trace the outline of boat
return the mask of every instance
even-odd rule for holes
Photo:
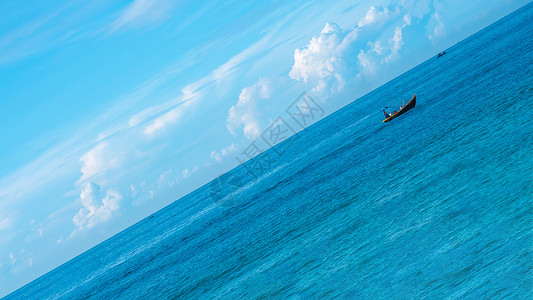
[[[447,51],[442,51],[444,52],[438,53],[437,58],[439,58],[447,53],[445,52]]]
[[[410,110],[415,107],[416,103],[416,93],[409,102],[398,111],[393,114],[387,118],[382,121],[385,123],[386,123],[399,116]]]

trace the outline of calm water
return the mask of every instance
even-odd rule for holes
[[[449,49],[445,56],[431,59],[300,133],[300,137],[274,163],[273,168],[258,179],[251,178],[244,168],[234,170],[232,176],[241,180],[222,204],[236,201],[235,206],[226,208],[213,204],[210,185],[205,186],[8,296],[14,299],[41,298],[237,298],[423,298],[511,298],[531,299],[533,295],[533,154],[532,150],[533,50],[533,3]],[[417,108],[385,125],[380,108],[399,96],[408,97],[415,92],[418,99]]]

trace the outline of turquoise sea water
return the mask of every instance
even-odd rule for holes
[[[533,115],[530,105],[533,99],[533,3],[449,49],[441,58],[434,57],[303,131],[275,161],[269,170],[257,178],[249,176],[245,168],[239,167],[229,174],[239,181],[222,189],[230,194],[213,194],[212,185],[207,185],[9,295],[6,299],[165,298],[293,298],[298,299],[347,298],[351,299],[426,298],[477,299],[496,298],[531,299],[533,295],[533,151]],[[408,97],[417,93],[417,107],[387,124],[383,124],[381,109],[399,96]]]

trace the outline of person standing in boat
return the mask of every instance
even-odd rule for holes
[[[383,112],[386,118],[390,117],[390,116],[384,109]]]

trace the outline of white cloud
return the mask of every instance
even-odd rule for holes
[[[122,197],[118,192],[110,189],[102,192],[100,186],[91,182],[86,184],[80,195],[80,200],[83,207],[79,211],[74,217],[73,221],[79,231],[85,228],[91,228],[99,223],[108,221],[112,216],[120,207],[120,201]]]
[[[28,268],[33,266],[33,259],[26,254],[24,249],[21,249],[16,255],[11,252],[9,252],[9,259],[8,261],[11,266],[10,271],[13,274],[18,274],[24,271]]]
[[[344,90],[357,86],[356,80],[364,76],[375,76],[383,65],[396,57],[404,44],[403,37],[403,29],[412,23],[412,18],[410,14],[401,13],[402,7],[393,5],[393,8],[372,6],[367,12],[356,24],[352,29],[344,30],[334,23],[327,23],[319,35],[314,36],[304,48],[296,49],[294,55],[294,64],[289,74],[292,79],[300,81],[310,86],[312,94],[325,99]],[[392,28],[394,36],[385,43],[380,41]]]
[[[144,181],[137,185],[130,184],[130,195],[132,199],[134,199],[130,205],[137,206],[145,202],[148,198],[149,194],[153,194],[153,193],[150,189],[156,187],[156,183],[158,183],[158,180],[157,182],[151,185],[149,185]],[[153,199],[153,196],[149,197]],[[163,177],[165,176],[164,174]]]
[[[153,200],[156,195],[163,192],[176,185],[180,182],[180,180],[171,167],[165,171],[160,174],[157,180],[151,184],[148,184],[144,181],[137,185],[130,184],[129,189],[129,194],[133,200],[131,203],[132,206],[137,206],[145,202],[150,199]],[[188,177],[199,169],[195,166],[194,168],[190,170],[186,169],[182,171],[182,175],[184,174]]]
[[[361,27],[377,22],[382,20],[389,15],[390,11],[385,7],[386,8],[381,8],[373,6],[371,6],[364,17],[358,22],[358,26]]]
[[[147,25],[147,24],[160,23],[168,18],[172,2],[165,0],[134,0],[131,4],[126,7],[116,21],[112,24],[112,30],[116,30],[122,27],[131,27]]]
[[[212,151],[210,155],[210,157],[218,162],[221,162],[225,156],[226,156],[235,151],[236,151],[237,147],[233,142],[232,144],[225,148],[221,149],[221,151],[220,152],[216,151]]]
[[[326,96],[341,91],[345,84],[345,76],[347,68],[347,63],[342,59],[345,55],[346,45],[356,38],[357,34],[357,28],[350,32],[344,32],[337,24],[327,23],[320,34],[312,38],[307,46],[301,49],[296,49],[294,55],[294,64],[289,74],[292,79],[310,83],[313,87],[311,92]]]
[[[410,15],[407,14],[402,17],[401,26],[395,26],[393,37],[388,40],[389,47],[383,47],[380,40],[373,42],[370,41],[367,43],[368,49],[367,51],[361,49],[357,55],[358,63],[360,66],[360,71],[359,78],[363,75],[370,76],[376,75],[380,67],[396,58],[404,43],[403,38],[403,29],[411,24],[412,20]]]
[[[138,192],[135,186],[134,185],[130,185],[131,196],[134,198],[136,198],[136,197],[138,193]]]
[[[10,217],[6,217],[2,219],[0,219],[0,230],[3,230],[11,228],[13,223],[12,219]]]
[[[433,39],[441,37],[445,35],[445,26],[443,22],[442,21],[441,16],[437,13],[435,13],[431,16],[433,16],[434,20],[436,23],[435,27],[433,29],[432,33],[428,35],[428,39],[431,40],[435,40]]]
[[[404,43],[403,41],[402,28],[404,27],[395,27],[395,32],[393,37],[390,41],[391,47],[391,51],[389,55],[385,59],[386,61],[390,61],[394,56],[396,56]]]
[[[227,147],[222,149],[221,152],[223,156],[225,156],[230,153],[236,150],[237,148],[237,146],[233,143]]]
[[[80,158],[80,162],[82,162],[82,166],[81,169],[82,175],[78,182],[83,181],[112,168],[116,168],[119,164],[119,160],[118,157],[114,157],[110,151],[108,151],[108,144],[104,142],[98,145],[89,151]]]
[[[228,112],[227,121],[227,128],[232,134],[236,135],[236,130],[242,127],[245,137],[251,140],[256,138],[260,135],[261,125],[259,120],[260,112],[258,105],[258,100],[269,98],[272,92],[272,81],[266,78],[261,78],[254,85],[244,88],[241,92],[237,104],[231,107]]]
[[[402,28],[400,27],[396,27],[394,37],[392,38],[393,46],[392,48],[393,52],[397,52],[401,47],[403,45],[402,36]]]
[[[9,262],[11,265],[12,267],[16,262],[17,261],[13,253],[11,251],[9,254]]]
[[[189,178],[192,174],[198,170],[198,166],[194,166],[191,170],[187,169],[185,169],[182,171],[182,175],[184,179]]]
[[[360,52],[357,56],[359,63],[359,64],[362,68],[362,70],[363,74],[372,75],[376,74],[377,68],[377,64],[376,60],[372,54],[369,52],[373,52],[372,51],[366,52],[362,50],[360,50]]]
[[[216,151],[212,151],[210,154],[210,157],[215,160],[219,162],[222,161],[222,155]]]
[[[427,14],[431,12],[431,8],[433,5],[433,0],[420,0],[422,1],[417,1],[412,5],[407,7],[407,8],[412,16],[421,19]]]
[[[160,175],[156,183],[156,184],[158,187],[163,186],[172,186],[177,183],[178,183],[179,180],[178,179],[176,176],[172,176],[172,170],[171,168],[160,174]]]
[[[175,104],[176,107],[156,118],[147,126],[145,128],[143,132],[146,135],[152,137],[161,132],[169,126],[175,124],[183,117],[185,113],[195,102],[199,100],[201,93],[196,89],[200,89],[204,86],[192,87],[197,85],[201,81],[205,81],[207,85],[208,80],[204,77],[198,81],[187,86],[181,90],[182,95],[180,99],[183,99]],[[130,125],[132,124],[130,120]]]
[[[371,48],[371,51],[379,55],[381,55],[386,49],[381,45],[381,41],[377,40],[379,41],[374,42],[374,43],[370,41],[366,44]]]
[[[267,35],[258,41],[229,59],[224,63],[220,65],[207,75],[194,82],[190,83],[181,90],[181,98],[184,103],[178,107],[158,117],[145,127],[144,134],[150,136],[154,136],[162,131],[169,126],[177,123],[185,114],[187,109],[199,101],[202,95],[202,90],[213,83],[218,83],[222,80],[228,77],[236,71],[238,66],[272,46],[269,43],[272,37],[273,33]],[[128,125],[132,126],[137,125],[146,114],[153,114],[152,110],[150,109],[145,112],[131,118]]]
[[[134,115],[129,118],[128,123],[128,127],[133,127],[152,118],[163,111],[167,110],[173,106],[179,105],[181,102],[177,102],[174,100],[163,104],[149,107]]]
[[[410,25],[411,25],[411,20],[412,18],[410,14],[405,14],[407,15],[404,15],[403,19],[405,23],[405,24]]]
[[[184,112],[184,106],[179,107],[174,109],[157,118],[149,125],[144,129],[144,134],[151,136],[153,136],[156,132],[160,131],[167,126],[175,123],[183,116]]]

